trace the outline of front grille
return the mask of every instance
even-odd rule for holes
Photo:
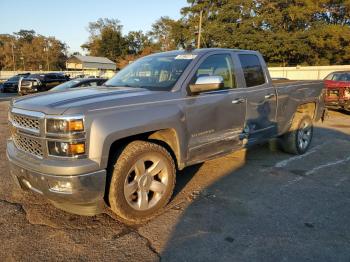
[[[31,87],[32,86],[32,82],[28,81],[22,81],[21,83],[21,87]]]
[[[6,88],[13,88],[17,87],[17,84],[10,84],[6,83],[2,85]]]
[[[18,149],[22,150],[23,151],[39,157],[43,157],[43,147],[40,141],[36,140],[36,139],[20,135],[21,134],[13,134],[12,136],[14,143]]]
[[[40,121],[37,119],[25,116],[14,114],[12,114],[11,117],[12,121],[17,127],[21,128],[31,129],[31,130],[39,132],[40,128]]]
[[[335,89],[333,90],[329,90],[328,93],[328,97],[331,98],[338,98],[339,96],[339,90]]]

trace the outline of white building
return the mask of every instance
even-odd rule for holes
[[[90,74],[94,72],[99,72],[99,75],[103,75],[107,73],[107,74],[115,71],[116,69],[116,64],[112,61],[107,58],[103,57],[86,56],[78,55],[72,55],[66,62],[66,68],[69,70],[80,70],[85,71],[85,72]]]

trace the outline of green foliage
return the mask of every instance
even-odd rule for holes
[[[162,17],[152,25],[152,29],[149,34],[153,42],[158,43],[162,51],[166,51],[180,48],[184,48],[188,45],[190,40],[188,36],[189,32],[189,28],[184,19],[176,20],[171,19],[168,17]]]
[[[350,0],[204,0],[187,0],[188,4],[181,9],[182,16],[178,21],[167,17],[161,17],[153,24],[150,32],[133,31],[123,36],[121,23],[118,19],[101,18],[94,22],[89,22],[88,29],[90,35],[88,41],[81,46],[91,55],[107,57],[122,67],[139,57],[154,52],[185,48],[189,45],[196,45],[198,34],[199,17],[202,13],[202,22],[201,47],[215,47],[247,49],[260,51],[264,56],[267,62],[272,65],[315,65],[346,64],[350,63]],[[26,69],[38,70],[40,65],[45,69],[48,62],[51,69],[63,69],[67,50],[66,45],[55,38],[38,35],[32,30],[21,30],[11,35],[0,35],[0,69]]]
[[[126,37],[126,40],[125,38],[128,47],[128,51],[127,49],[128,54],[137,55],[138,55],[147,47],[151,45],[151,42],[147,35],[146,35],[141,31],[130,31]]]
[[[41,35],[37,35],[34,30],[21,30],[12,35],[8,34],[4,34],[0,35],[0,70],[38,70],[42,69],[45,70],[49,68],[51,70],[63,70],[65,66],[67,47],[65,44],[53,37],[46,37]]]
[[[88,43],[83,46],[93,55],[106,56],[115,61],[127,64],[124,60],[130,61],[140,56],[147,49],[146,53],[158,51],[165,51],[187,47],[189,45],[196,45],[198,34],[199,16],[202,11],[202,22],[201,47],[211,47],[234,48],[257,50],[262,53],[269,64],[285,66],[290,65],[316,65],[345,64],[350,62],[350,0],[231,0],[188,0],[188,6],[181,9],[182,18],[175,20],[168,17],[161,17],[152,26],[152,30],[146,35],[142,31],[132,32],[123,37],[121,31],[122,27],[118,20],[108,19],[101,19],[89,25],[90,38]]]
[[[81,47],[89,51],[90,55],[97,56],[104,56],[110,59],[115,61],[119,57],[124,54],[127,48],[126,42],[122,34],[122,27],[118,19],[110,19],[106,18],[104,19],[100,18],[98,21],[89,23],[88,30],[90,34],[89,41]]]
[[[206,0],[188,0],[189,6],[183,8],[182,13],[186,22],[187,28],[191,28],[188,41],[195,42],[200,10],[203,12],[203,18],[202,47],[221,47],[251,49],[260,51],[269,63],[276,65],[287,65],[306,64],[310,65],[341,64],[349,63],[350,25],[350,0],[272,0],[249,0],[245,1],[235,0],[224,0],[220,1]]]

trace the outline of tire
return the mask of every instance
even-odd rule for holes
[[[174,160],[168,151],[163,147],[157,144],[143,141],[134,141],[127,145],[115,162],[111,172],[112,177],[110,182],[108,198],[111,210],[126,223],[131,224],[138,224],[146,222],[161,212],[161,211],[168,203],[173,193],[176,175]]]
[[[313,122],[309,115],[296,115],[288,132],[282,136],[281,141],[281,145],[283,150],[288,153],[299,155],[304,154],[309,148],[312,141],[313,133]]]

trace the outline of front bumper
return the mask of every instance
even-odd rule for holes
[[[14,92],[14,93],[18,92],[18,87],[16,86],[3,86],[3,92]]]
[[[19,155],[23,153],[13,146],[13,143],[10,139],[7,144],[7,154],[10,164],[10,173],[20,187],[25,190],[29,190],[42,195],[58,208],[71,213],[90,216],[98,214],[102,212],[104,208],[104,197],[106,178],[106,169],[91,172],[71,175],[67,175],[67,173],[60,175],[56,174],[44,173],[37,170],[39,168],[40,170],[40,164],[37,165],[37,169],[32,169],[27,161],[22,161]],[[82,162],[77,161],[76,167],[82,170],[86,170],[86,167],[78,167]],[[67,167],[68,171],[71,167]]]
[[[350,100],[339,100],[333,101],[335,100],[331,101],[333,100],[329,101],[326,101],[326,107],[334,109],[342,109],[349,110],[350,112]]]
[[[23,95],[30,94],[38,93],[39,92],[38,88],[31,88],[21,87],[20,91],[18,92]]]

